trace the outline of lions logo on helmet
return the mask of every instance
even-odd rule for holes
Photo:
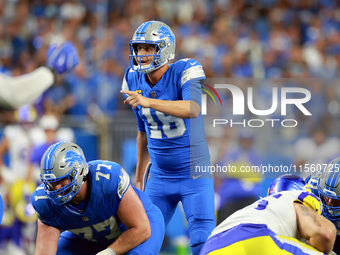
[[[82,150],[79,146],[71,142],[59,142],[50,146],[46,151],[41,160],[41,173],[40,177],[43,183],[46,194],[55,204],[64,204],[71,200],[79,191],[86,179],[88,172],[88,166]],[[68,178],[69,183],[63,187],[57,190],[53,190],[51,183],[60,181],[65,178]]]
[[[144,73],[149,73],[159,68],[164,65],[169,61],[174,59],[175,53],[175,36],[172,31],[170,27],[164,23],[159,21],[148,21],[139,26],[135,32],[132,39],[129,43],[131,55],[129,56],[130,64],[132,69]],[[154,45],[155,50],[153,55],[138,55],[137,46],[139,44],[150,44]],[[142,66],[142,57],[147,57],[149,56],[153,56],[153,60],[150,64]]]
[[[340,184],[340,156],[329,163],[327,167],[323,171],[320,176],[317,186],[318,191],[324,207],[323,213],[325,217],[334,223],[338,230],[340,230]]]
[[[268,190],[268,196],[276,193],[281,191],[296,190],[305,190],[311,192],[311,190],[309,186],[305,182],[302,178],[296,175],[286,174],[276,178],[270,186]]]

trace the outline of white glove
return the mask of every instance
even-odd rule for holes
[[[103,250],[100,252],[95,255],[117,255],[115,251],[111,248],[106,248],[108,249]]]

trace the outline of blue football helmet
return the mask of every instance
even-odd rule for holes
[[[323,171],[320,176],[317,187],[321,200],[323,204],[323,213],[325,217],[334,223],[338,230],[340,230],[340,156],[330,162]],[[325,202],[327,199],[331,199],[330,203]]]
[[[310,188],[301,177],[297,176],[298,175],[285,174],[275,179],[270,186],[267,194],[268,196],[276,193],[281,191],[298,190],[305,190],[311,192]]]
[[[79,191],[86,179],[88,172],[88,166],[82,150],[79,146],[71,142],[58,142],[49,147],[44,154],[41,160],[41,171],[40,178],[44,185],[44,187],[47,197],[51,199],[54,203],[59,205],[64,204],[71,200]],[[63,187],[57,190],[53,190],[51,183],[59,181],[65,178],[68,178],[69,183]]]
[[[164,23],[159,21],[149,21],[144,23],[138,27],[129,43],[131,55],[129,56],[130,64],[132,69],[144,73],[149,73],[157,69],[166,64],[170,60],[174,59],[175,53],[175,36],[170,27]],[[155,50],[153,55],[139,55],[138,56],[137,47],[138,44],[150,44],[154,45]],[[142,65],[141,57],[149,57],[153,56],[153,60],[150,64],[146,65]]]
[[[59,74],[61,74],[72,71],[78,64],[79,62],[79,58],[77,50],[73,44],[72,42],[68,41],[60,45],[54,43],[50,45],[47,51],[47,66],[53,69]]]

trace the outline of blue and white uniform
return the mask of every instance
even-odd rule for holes
[[[220,254],[241,255],[252,255],[293,254],[297,255],[318,254],[325,254],[304,243],[297,224],[297,218],[294,206],[294,202],[300,203],[310,208],[319,214],[322,212],[322,204],[319,198],[309,192],[303,190],[293,191],[283,191],[263,198],[231,215],[216,227],[202,249],[200,255],[216,255]]]
[[[137,119],[139,131],[147,132],[148,146],[153,174],[165,178],[187,178],[191,176],[188,168],[192,160],[191,169],[196,165],[203,165],[210,162],[210,158],[204,132],[203,118],[201,114],[195,119],[183,119],[171,116],[155,110],[138,106],[135,112]],[[154,87],[146,81],[146,75],[140,72],[134,71],[129,67],[126,72],[122,87],[123,90],[135,91],[141,94],[145,97],[163,100],[192,100],[201,105],[201,98],[202,90],[200,90],[201,84],[196,80],[205,80],[205,74],[199,62],[193,59],[184,59],[171,64],[169,69],[165,72],[160,81]],[[190,154],[190,145],[193,147],[194,151]],[[194,78],[197,82],[192,82]],[[190,126],[195,127],[190,130]]]
[[[115,162],[96,160],[88,163],[89,167],[89,172],[87,177],[88,189],[89,192],[87,198],[77,208],[69,204],[58,205],[52,202],[46,195],[42,183],[33,193],[31,199],[33,207],[37,212],[40,220],[45,224],[54,227],[63,231],[59,239],[57,254],[95,254],[114,242],[118,236],[122,234],[127,228],[118,218],[117,213],[120,203],[125,193],[130,185],[130,178],[122,167]],[[164,236],[164,224],[161,213],[157,207],[153,205],[144,193],[133,187],[142,202],[151,226],[151,236],[148,240],[131,250],[126,254],[157,254],[160,250]]]
[[[215,226],[213,181],[210,174],[203,179],[203,174],[195,171],[195,167],[210,166],[210,158],[207,144],[205,139],[203,119],[201,113],[196,119],[182,119],[148,108],[138,106],[135,110],[139,131],[146,132],[151,165],[145,190],[146,194],[151,198],[152,202],[160,208],[163,214],[166,224],[169,222],[179,201],[182,201],[188,224],[189,235],[194,255],[196,248],[198,251]],[[135,71],[131,68],[127,68],[121,90],[135,91],[147,98],[166,100],[192,100],[201,106],[201,80],[205,80],[205,75],[202,66],[196,59],[183,59],[171,64],[169,68],[154,86],[147,81],[146,74]]]

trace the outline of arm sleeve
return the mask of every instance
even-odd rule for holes
[[[128,82],[129,78],[128,77],[130,70],[130,66],[125,72],[121,88],[123,90],[131,91],[130,90]],[[123,94],[126,99],[128,96],[129,95]]]
[[[193,79],[186,82],[182,87],[182,96],[183,100],[192,100],[199,104],[201,107],[201,96],[203,92],[200,88],[202,87],[201,83],[202,81],[197,79]]]
[[[183,100],[192,100],[201,105],[202,84],[205,80],[206,79],[204,71],[202,65],[197,61],[193,59],[189,59],[191,60],[186,61],[185,70],[183,71],[181,79],[182,95]]]
[[[132,109],[134,112],[135,113],[138,126],[138,130],[142,132],[145,132],[145,126],[144,122],[139,116],[138,111],[142,109],[141,108],[140,106],[137,106],[137,109]],[[130,68],[128,68],[125,73],[124,78],[122,84],[122,90],[126,90],[130,91],[130,89],[129,85],[127,81],[129,80],[128,77],[129,71],[130,73]],[[123,94],[125,98],[128,98],[128,95],[124,94]]]
[[[36,99],[48,88],[53,84],[54,80],[54,76],[51,70],[46,67],[41,67],[28,74],[23,75],[16,77],[11,77],[3,75],[0,75],[0,109],[17,109],[27,104],[32,103]]]

